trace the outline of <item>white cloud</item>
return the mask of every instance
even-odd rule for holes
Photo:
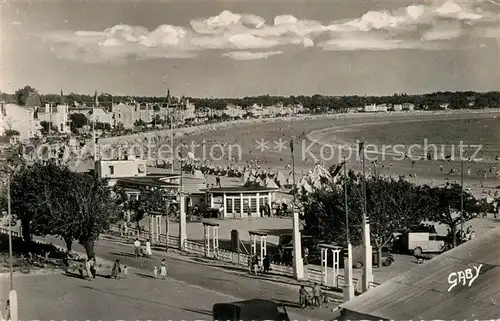
[[[236,52],[231,52],[223,53],[222,55],[223,57],[227,57],[236,60],[250,60],[265,59],[271,56],[282,54],[282,52],[280,51],[257,52],[243,51],[234,51]]]
[[[269,24],[261,17],[251,14],[234,13],[226,10],[215,16],[191,20],[190,27],[186,27],[164,24],[151,31],[141,26],[133,26],[122,24],[100,31],[54,32],[42,35],[59,57],[71,60],[81,60],[85,62],[107,62],[114,59],[185,58],[195,57],[203,50],[223,50],[222,56],[234,59],[260,59],[276,54],[280,54],[289,46],[299,46],[304,48],[319,47],[325,50],[381,50],[404,49],[435,49],[449,40],[457,38],[467,31],[472,37],[491,38],[495,31],[490,24],[499,22],[498,14],[486,9],[478,10],[472,6],[470,2],[458,2],[463,0],[436,0],[441,1],[423,5],[412,5],[392,11],[385,10],[368,12],[358,18],[325,24],[318,21],[301,19],[291,15],[278,15]],[[238,50],[270,50],[257,52]],[[478,33],[479,28],[486,31]]]

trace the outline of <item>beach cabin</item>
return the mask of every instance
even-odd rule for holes
[[[260,206],[268,204],[271,207],[271,203],[275,201],[276,193],[280,188],[268,187],[255,186],[255,187],[220,187],[205,189],[204,191],[206,194],[206,198],[210,208],[220,209],[222,207],[222,213],[224,218],[243,218],[248,217],[248,209],[250,206],[251,213],[251,217],[262,217],[263,215],[260,210]]]

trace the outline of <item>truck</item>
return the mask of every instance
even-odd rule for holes
[[[393,243],[393,252],[397,253],[410,254],[417,256],[417,257],[427,253],[441,253],[448,249],[449,241],[447,236],[438,235],[437,233],[425,232],[407,232],[403,233],[395,233]]]

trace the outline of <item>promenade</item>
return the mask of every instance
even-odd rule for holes
[[[299,286],[290,284],[290,280],[276,281],[266,280],[243,273],[235,273],[216,266],[190,262],[175,253],[167,253],[160,251],[155,251],[152,259],[134,258],[132,246],[121,241],[101,239],[96,243],[96,257],[111,261],[119,258],[122,265],[128,265],[130,279],[118,281],[109,280],[94,282],[79,280],[80,283],[76,284],[79,292],[81,287],[96,287],[98,291],[115,293],[118,300],[120,295],[127,296],[127,300],[142,300],[148,296],[147,291],[162,291],[157,295],[166,295],[167,299],[171,295],[192,291],[206,294],[194,297],[187,296],[187,300],[179,303],[182,307],[176,306],[178,316],[183,316],[178,310],[184,307],[190,309],[197,309],[205,304],[204,313],[198,314],[203,319],[210,319],[206,312],[211,310],[211,304],[216,303],[223,298],[227,301],[242,299],[262,298],[284,303],[294,320],[328,320],[332,318],[332,310],[337,305],[333,303],[328,307],[311,310],[301,310],[297,308]],[[168,263],[168,275],[172,282],[179,284],[167,290],[155,290],[155,285],[151,285],[153,266],[159,266],[162,258],[166,258]],[[127,306],[126,319],[141,319],[135,316],[136,311]],[[43,240],[59,246],[64,246],[64,242],[55,238],[48,237]],[[20,285],[33,277],[28,276],[16,278],[15,283]],[[57,284],[66,284],[68,277],[62,275],[57,277]],[[84,253],[83,248],[75,243],[73,250]],[[88,294],[81,298],[71,295],[84,304]],[[45,287],[34,281],[37,285],[32,286],[37,289]],[[106,300],[111,300],[112,294],[105,294]],[[108,285],[109,282],[118,282],[119,285]],[[148,319],[157,319],[152,316],[147,318],[143,313],[142,317]],[[90,319],[82,312],[81,318]],[[6,282],[8,278],[4,278],[2,282]],[[203,292],[208,290],[214,294]],[[187,315],[180,319],[187,319]],[[99,318],[103,319],[105,314]],[[162,319],[173,319],[166,317]],[[51,287],[53,282],[49,282]]]

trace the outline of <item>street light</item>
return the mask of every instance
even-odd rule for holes
[[[295,136],[291,136],[290,145],[292,161],[292,176],[293,184],[292,188],[293,196],[292,210],[293,220],[293,258],[294,275],[297,280],[302,280],[304,276],[302,256],[302,249],[299,216],[295,206],[296,200],[296,192],[295,171],[294,148]]]

